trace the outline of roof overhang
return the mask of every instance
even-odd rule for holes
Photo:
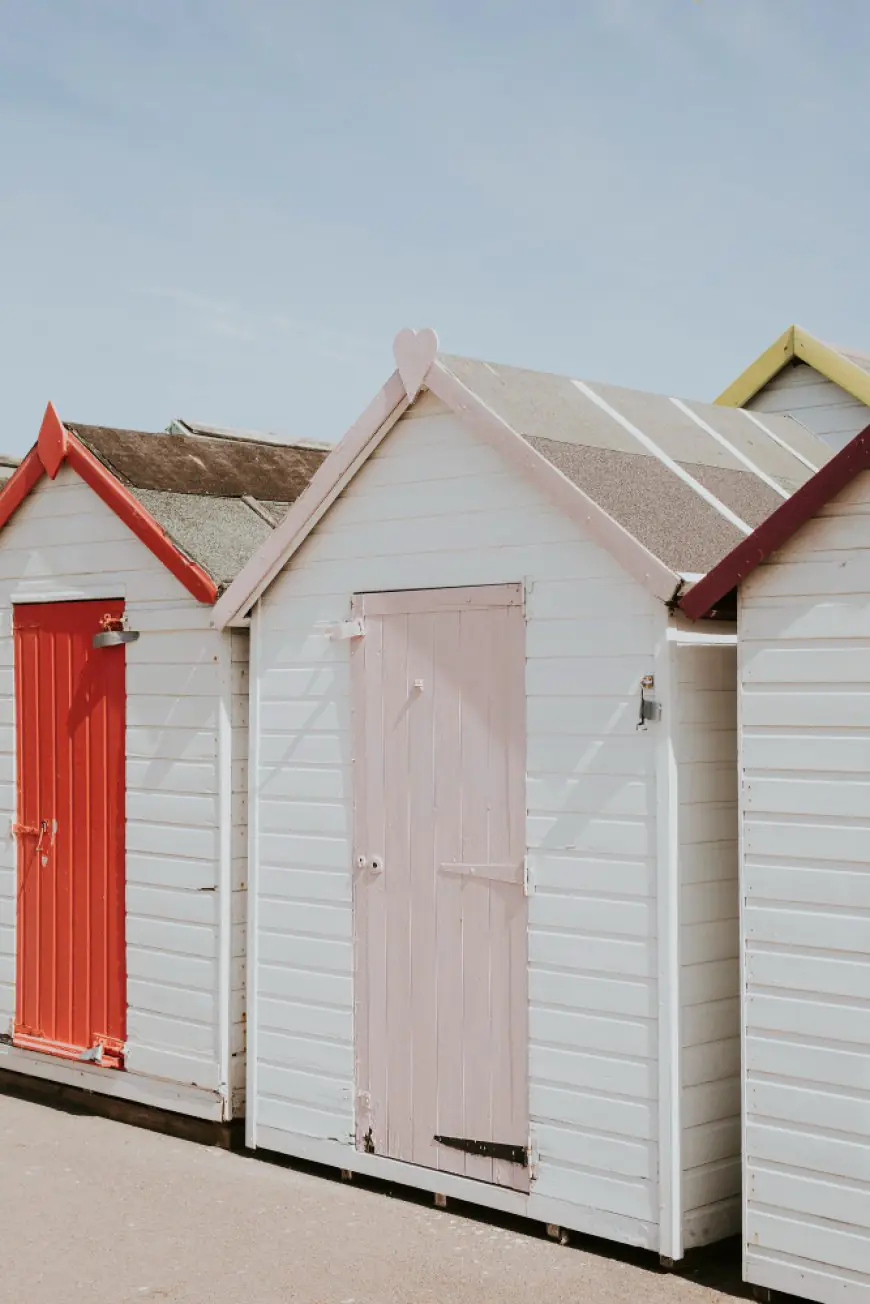
[[[393,344],[397,368],[363,414],[331,452],[278,527],[243,568],[215,605],[213,623],[218,628],[245,624],[252,607],[424,388],[433,393],[482,440],[495,447],[613,556],[623,568],[664,603],[673,601],[683,582],[675,573],[542,455],[535,448],[460,381],[437,359],[438,339],[433,330],[401,331]]]
[[[699,619],[706,616],[759,565],[784,544],[825,505],[847,486],[859,473],[870,468],[870,424],[841,450],[706,575],[685,592],[679,600],[679,608],[692,619]]]
[[[53,481],[63,465],[68,464],[198,601],[210,605],[215,603],[219,591],[213,579],[198,565],[184,554],[136,498],[85,446],[60,420],[53,406],[50,402],[44,416],[37,442],[0,490],[0,531],[45,474]]]
[[[743,407],[791,361],[796,360],[807,364],[827,379],[838,385],[856,399],[870,406],[870,374],[837,350],[819,340],[798,326],[792,325],[724,390],[715,401],[722,406]]]

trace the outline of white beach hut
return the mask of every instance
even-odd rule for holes
[[[656,1250],[666,1259],[738,1229],[740,1180],[735,655],[733,623],[712,619],[693,629],[673,608],[688,576],[705,573],[831,454],[788,417],[760,429],[745,413],[439,354],[433,332],[397,337],[397,370],[214,608],[218,627],[252,628],[251,692],[248,1144],[377,1176]]]
[[[684,597],[685,610],[699,619],[738,591],[743,935],[744,1173],[744,1277],[756,1286],[830,1303],[863,1304],[870,1299],[870,654],[870,426]]]
[[[308,482],[326,454],[321,448],[65,425],[49,407],[37,443],[0,492],[0,649],[4,687],[0,727],[0,1004],[0,1073],[18,1073],[224,1124],[242,1111],[244,1097],[244,924],[246,833],[247,636],[244,631],[220,634],[211,627],[212,604]]]

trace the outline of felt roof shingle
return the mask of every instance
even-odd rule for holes
[[[693,401],[679,401],[660,395],[439,353],[440,363],[656,556],[679,574],[704,574],[814,473],[803,458],[819,468],[834,452],[790,417],[764,414],[763,422],[754,421],[745,412]]]
[[[268,518],[279,521],[305,488],[327,454],[325,449],[310,445],[281,444],[249,438],[231,438],[136,431],[66,422],[66,427],[129,490],[180,549],[207,572],[220,587],[227,585],[273,529]]]

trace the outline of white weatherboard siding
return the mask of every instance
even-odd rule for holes
[[[683,1228],[686,1247],[707,1243],[740,1230],[740,1118],[739,911],[738,872],[736,645],[677,645],[678,721],[675,740],[679,777],[682,1141]]]
[[[257,751],[251,864],[254,868],[249,1050],[248,1133],[255,1144],[392,1176],[599,1234],[656,1247],[658,1214],[654,731],[637,732],[640,678],[653,670],[652,650],[665,625],[665,610],[497,454],[426,397],[402,420],[266,594],[257,611],[252,643],[252,723]],[[349,617],[352,593],[388,589],[495,584],[525,581],[527,610],[528,848],[534,892],[529,901],[531,1120],[538,1160],[531,1198],[351,1151],[354,1135],[351,721],[348,643],[326,638],[326,626]]]
[[[127,1074],[96,1070],[98,1089],[137,1098],[129,1083],[137,1074],[181,1085],[189,1093],[192,1112],[226,1115],[220,1091],[230,1072],[221,1055],[220,885],[222,844],[229,847],[229,778],[220,762],[222,696],[232,677],[229,638],[209,628],[211,609],[198,603],[119,519],[69,468],[63,468],[54,483],[43,479],[0,534],[0,652],[4,689],[0,703],[0,974],[0,1026],[5,1034],[14,1015],[16,845],[8,830],[15,813],[15,742],[11,608],[13,597],[124,597],[131,628],[141,630],[141,639],[127,646],[127,1039]],[[69,1065],[5,1048],[0,1064],[68,1080]],[[237,932],[233,1004],[240,1015],[243,937]],[[243,1056],[243,1028],[230,1012],[232,1046]],[[236,697],[244,693],[243,662],[236,663]],[[244,838],[235,849],[244,864]],[[172,1104],[172,1096],[163,1091],[159,1102]]]
[[[772,413],[791,415],[814,434],[836,449],[840,449],[870,423],[870,409],[839,386],[822,375],[806,363],[798,362],[783,369],[747,403],[746,407],[761,414]]]
[[[232,895],[231,1038],[230,1085],[233,1115],[244,1113],[246,1068],[245,1061],[246,1026],[245,987],[247,863],[248,733],[249,634],[247,629],[230,630],[232,667]]]
[[[744,584],[741,603],[742,804],[745,1006],[745,1262],[748,1281],[823,1301],[870,1301],[870,642],[870,475],[865,473]]]

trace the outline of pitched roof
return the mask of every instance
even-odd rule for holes
[[[722,603],[724,598],[775,551],[780,548],[808,521],[862,471],[870,469],[870,425],[834,456],[789,499],[783,503],[770,517],[726,555],[709,573],[690,587],[679,601],[680,608],[693,619],[701,619]]]
[[[792,362],[803,362],[840,387],[857,400],[870,406],[870,356],[859,351],[823,342],[797,325],[791,325],[720,394],[715,403],[725,406],[743,407],[781,371]]]
[[[442,364],[575,484],[587,493],[677,574],[704,572],[813,473],[794,453],[799,452],[816,468],[832,454],[791,417],[765,416],[762,427],[742,412],[725,412],[712,404],[680,401],[661,395],[441,354]]]
[[[673,598],[683,578],[708,571],[832,455],[832,450],[789,417],[754,414],[460,357],[438,353],[435,332],[401,332],[395,344],[399,368],[370,407],[332,453],[280,527],[240,573],[215,611],[216,623],[239,620],[378,443],[425,386],[483,437],[511,455],[570,511],[642,582],[666,602]]]
[[[221,588],[230,582],[279,522],[327,456],[325,450],[308,446],[280,445],[249,439],[228,439],[145,432],[60,422],[50,404],[38,441],[15,474],[0,491],[0,528],[46,471],[52,478],[66,459],[200,600],[214,601]]]
[[[296,447],[319,449],[323,451],[331,451],[332,444],[320,441],[292,438],[269,431],[258,431],[242,428],[220,426],[182,418],[175,418],[170,422],[166,432],[172,434],[207,436],[225,439],[242,440],[287,445],[291,444]]]

